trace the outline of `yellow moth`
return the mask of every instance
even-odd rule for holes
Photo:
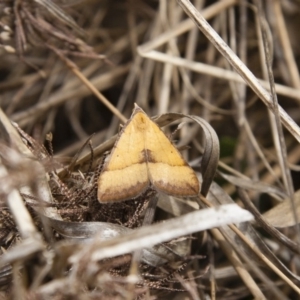
[[[135,105],[132,115],[121,131],[119,137],[114,146],[110,155],[107,159],[98,180],[98,200],[102,203],[116,202],[136,198],[149,188],[153,188],[158,191],[169,195],[178,196],[195,196],[199,194],[200,187],[198,179],[195,173],[183,158],[181,154],[170,141],[156,123],[151,120],[141,108]]]

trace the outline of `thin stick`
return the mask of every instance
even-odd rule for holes
[[[254,75],[244,64],[207,22],[203,17],[188,0],[178,0],[180,5],[189,16],[196,24],[198,27],[215,46],[218,50],[229,62],[234,68],[243,78],[258,96],[271,111],[273,111],[273,104],[272,97],[262,86],[258,80]],[[284,125],[297,140],[300,143],[300,128],[283,109],[280,107],[278,108],[281,120]]]
[[[262,253],[259,248],[242,233],[236,226],[231,224],[232,225],[228,225],[232,231],[234,231],[258,257],[272,270],[283,280],[296,292],[300,295],[300,288],[295,284],[284,274],[263,254]],[[209,207],[213,207],[213,205],[205,198],[201,195],[200,194],[201,201],[202,201]]]
[[[158,197],[157,194],[153,196],[152,196],[149,201],[148,206],[146,210],[142,226],[144,226],[152,224],[154,217],[158,201]],[[137,267],[141,259],[142,249],[138,249],[140,250],[135,251],[132,258],[131,269],[132,270],[137,270]],[[130,273],[131,275],[131,270]]]
[[[106,97],[98,91],[95,87],[79,70],[76,65],[67,58],[61,54],[58,50],[50,46],[49,46],[59,57],[62,61],[66,63],[66,64],[71,70],[92,92],[107,108],[121,120],[121,122],[126,123],[127,119],[127,118],[120,113],[109,101]]]
[[[299,224],[298,223],[298,217],[296,213],[296,208],[294,196],[294,191],[291,173],[288,167],[287,158],[288,157],[287,153],[287,149],[282,128],[279,117],[279,110],[278,99],[275,91],[274,82],[274,78],[272,70],[270,53],[269,50],[269,46],[267,40],[265,24],[263,23],[264,17],[263,13],[261,0],[257,0],[259,10],[258,11],[260,16],[259,19],[261,27],[263,39],[267,70],[270,83],[270,88],[272,96],[273,104],[273,108],[276,125],[278,133],[279,146],[281,151],[280,152],[281,158],[280,162],[282,163],[282,175],[286,190],[290,200],[291,204],[291,209],[293,213],[293,216],[295,220],[295,224]],[[298,242],[300,242],[300,230],[299,225],[297,225],[296,230],[298,238]]]
[[[287,68],[289,71],[291,79],[291,83],[295,88],[299,89],[300,87],[300,83],[299,72],[298,70],[296,61],[293,53],[291,44],[282,11],[281,6],[281,1],[277,0],[273,1],[272,0],[275,16],[276,22],[273,24],[275,25],[278,32],[278,36],[280,40],[283,53],[287,66]]]
[[[138,52],[142,57],[149,58],[160,62],[167,63],[165,62],[171,63],[176,66],[181,67],[200,73],[216,77],[221,79],[234,81],[240,83],[245,83],[244,79],[239,75],[235,72],[218,67],[207,64],[194,61],[172,55],[168,55],[164,53],[157,51],[153,50],[148,52]],[[279,84],[275,84],[276,92],[281,95],[289,97],[298,101],[300,101],[300,95],[297,89],[286,86]],[[258,79],[259,83],[263,86],[263,88],[269,89],[269,82],[264,80]]]
[[[147,210],[146,210],[142,226],[150,225],[153,221],[158,201],[158,197],[156,193],[154,196],[151,196],[148,205]],[[143,249],[139,249],[135,251],[134,252],[132,256],[131,264],[129,272],[129,276],[135,278],[139,273],[139,264],[141,260],[142,256]],[[129,297],[126,298],[128,299],[132,299],[132,297],[134,289],[134,283],[130,283],[128,288],[129,292]]]

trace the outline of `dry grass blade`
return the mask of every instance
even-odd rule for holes
[[[290,280],[288,276],[292,277],[295,280],[299,281],[299,277],[294,274],[287,268],[284,265],[272,252],[263,241],[251,227],[250,225],[245,228],[238,228],[233,225],[229,225],[229,227],[235,234],[241,238],[245,243],[262,261],[282,278],[298,293],[300,291],[296,285]],[[231,203],[232,201],[216,183],[213,183],[210,193],[209,192],[208,197],[209,202],[203,197],[200,199],[211,208],[212,204],[216,205],[219,203]],[[231,243],[236,244],[234,240],[234,236],[231,232],[224,228],[221,230],[226,232],[226,236],[231,236]],[[248,251],[244,248],[239,246],[240,251],[248,253]],[[289,246],[295,247],[296,246],[289,243]],[[256,215],[255,210],[253,215]]]
[[[85,34],[81,27],[78,26],[74,20],[60,9],[56,4],[46,0],[33,0],[38,3],[46,9],[51,14],[56,18],[73,28],[79,33],[83,35]]]
[[[261,182],[256,182],[251,180],[247,178],[242,178],[225,174],[220,172],[218,172],[224,179],[238,187],[249,190],[254,190],[263,193],[275,194],[281,197],[282,198],[286,196],[286,195],[283,190],[278,189],[274,187],[268,185]]]
[[[153,50],[146,52],[142,52],[139,48],[139,52],[141,56],[147,58],[160,62],[167,62],[179,67],[182,67],[189,70],[202,74],[202,73],[208,75],[221,79],[225,79],[239,83],[245,83],[245,80],[241,76],[234,72],[221,68],[203,63],[195,61],[188,60],[184,58],[178,57]],[[299,94],[297,89],[276,83],[275,86],[276,91],[278,94],[286,96],[296,100],[299,102],[300,98]],[[266,89],[269,90],[270,86],[268,81],[258,79],[260,84]]]
[[[273,111],[272,97],[260,84],[256,77],[251,72],[236,55],[224,42],[220,37],[210,26],[203,17],[188,0],[180,0],[179,2],[188,15],[190,16],[197,25],[222,54],[232,65],[235,69],[244,79],[249,85],[256,93],[269,109]],[[279,112],[281,120],[283,124],[300,143],[300,130],[298,126],[283,109],[279,106]]]
[[[258,224],[259,225],[267,232],[271,235],[276,238],[283,244],[290,248],[290,249],[296,253],[299,253],[299,248],[297,244],[291,240],[289,239],[283,234],[279,231],[274,228],[274,224],[270,223],[268,223],[268,220],[262,216],[251,202],[248,196],[243,190],[239,189],[239,193],[240,197],[243,202],[243,203],[248,209],[248,210],[252,212],[256,219]]]
[[[164,222],[163,224],[157,224],[141,228],[135,232],[125,235],[118,239],[112,239],[106,242],[101,242],[101,250],[98,246],[98,242],[96,237],[95,243],[92,244],[90,249],[84,249],[83,252],[71,258],[72,263],[84,258],[87,252],[91,253],[91,260],[95,261],[110,257],[127,253],[138,249],[145,248],[185,235],[202,230],[217,226],[220,226],[229,223],[236,223],[249,221],[253,218],[251,214],[241,209],[235,204],[222,206],[216,209],[208,209],[194,212],[178,218]],[[198,221],[202,219],[202,223]]]
[[[289,227],[295,225],[295,220],[293,216],[293,213],[290,208],[290,204],[287,198],[284,201],[273,208],[269,210],[265,213],[263,215],[266,220],[273,226],[279,228]],[[299,221],[300,213],[300,200],[299,196],[300,192],[298,190],[294,195],[296,211]]]
[[[287,158],[287,149],[283,133],[283,129],[280,120],[278,99],[275,91],[274,82],[274,77],[271,65],[272,58],[271,58],[269,46],[267,38],[265,20],[262,8],[262,4],[261,1],[258,1],[258,6],[261,25],[266,61],[267,68],[273,102],[273,106],[274,116],[276,124],[276,141],[278,138],[278,154],[280,162],[282,169],[282,175],[284,184],[289,197],[291,202],[292,210],[294,214],[295,223],[298,223],[298,218],[296,212],[296,207],[294,201],[294,189],[292,181],[291,173],[288,167]],[[300,227],[296,226],[298,233],[298,243],[300,246]],[[277,5],[278,8],[278,2]]]

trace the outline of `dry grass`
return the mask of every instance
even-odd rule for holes
[[[0,0],[0,142],[1,165],[0,172],[0,241],[1,249],[0,272],[0,299],[208,299],[297,299],[300,295],[300,239],[298,223],[300,218],[299,176],[300,147],[299,108],[300,93],[299,60],[299,34],[300,6],[296,1],[226,0],[214,1],[188,0],[132,1],[96,1]],[[161,126],[174,124],[164,129],[169,134],[179,125],[172,138],[202,179],[202,196],[197,199],[176,199],[150,190],[133,200],[107,205],[97,202],[97,181],[105,157],[114,144],[119,128],[129,117],[135,102],[145,110],[149,116],[159,115],[155,120]],[[155,206],[158,199],[153,225],[147,224],[151,206]],[[239,223],[251,218],[246,209],[254,216],[254,221]],[[221,206],[218,210],[201,208]],[[234,202],[244,209],[228,205]],[[187,116],[184,123],[179,123],[182,116]]]

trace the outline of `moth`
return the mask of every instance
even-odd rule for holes
[[[200,190],[200,185],[197,177],[193,169],[189,166],[180,153],[155,122],[153,122],[139,106],[135,105],[132,115],[121,131],[119,137],[114,146],[109,157],[105,161],[103,168],[98,180],[98,201],[101,203],[106,203],[122,201],[132,199],[137,197],[151,187],[158,191],[169,195],[185,197],[198,195]]]

